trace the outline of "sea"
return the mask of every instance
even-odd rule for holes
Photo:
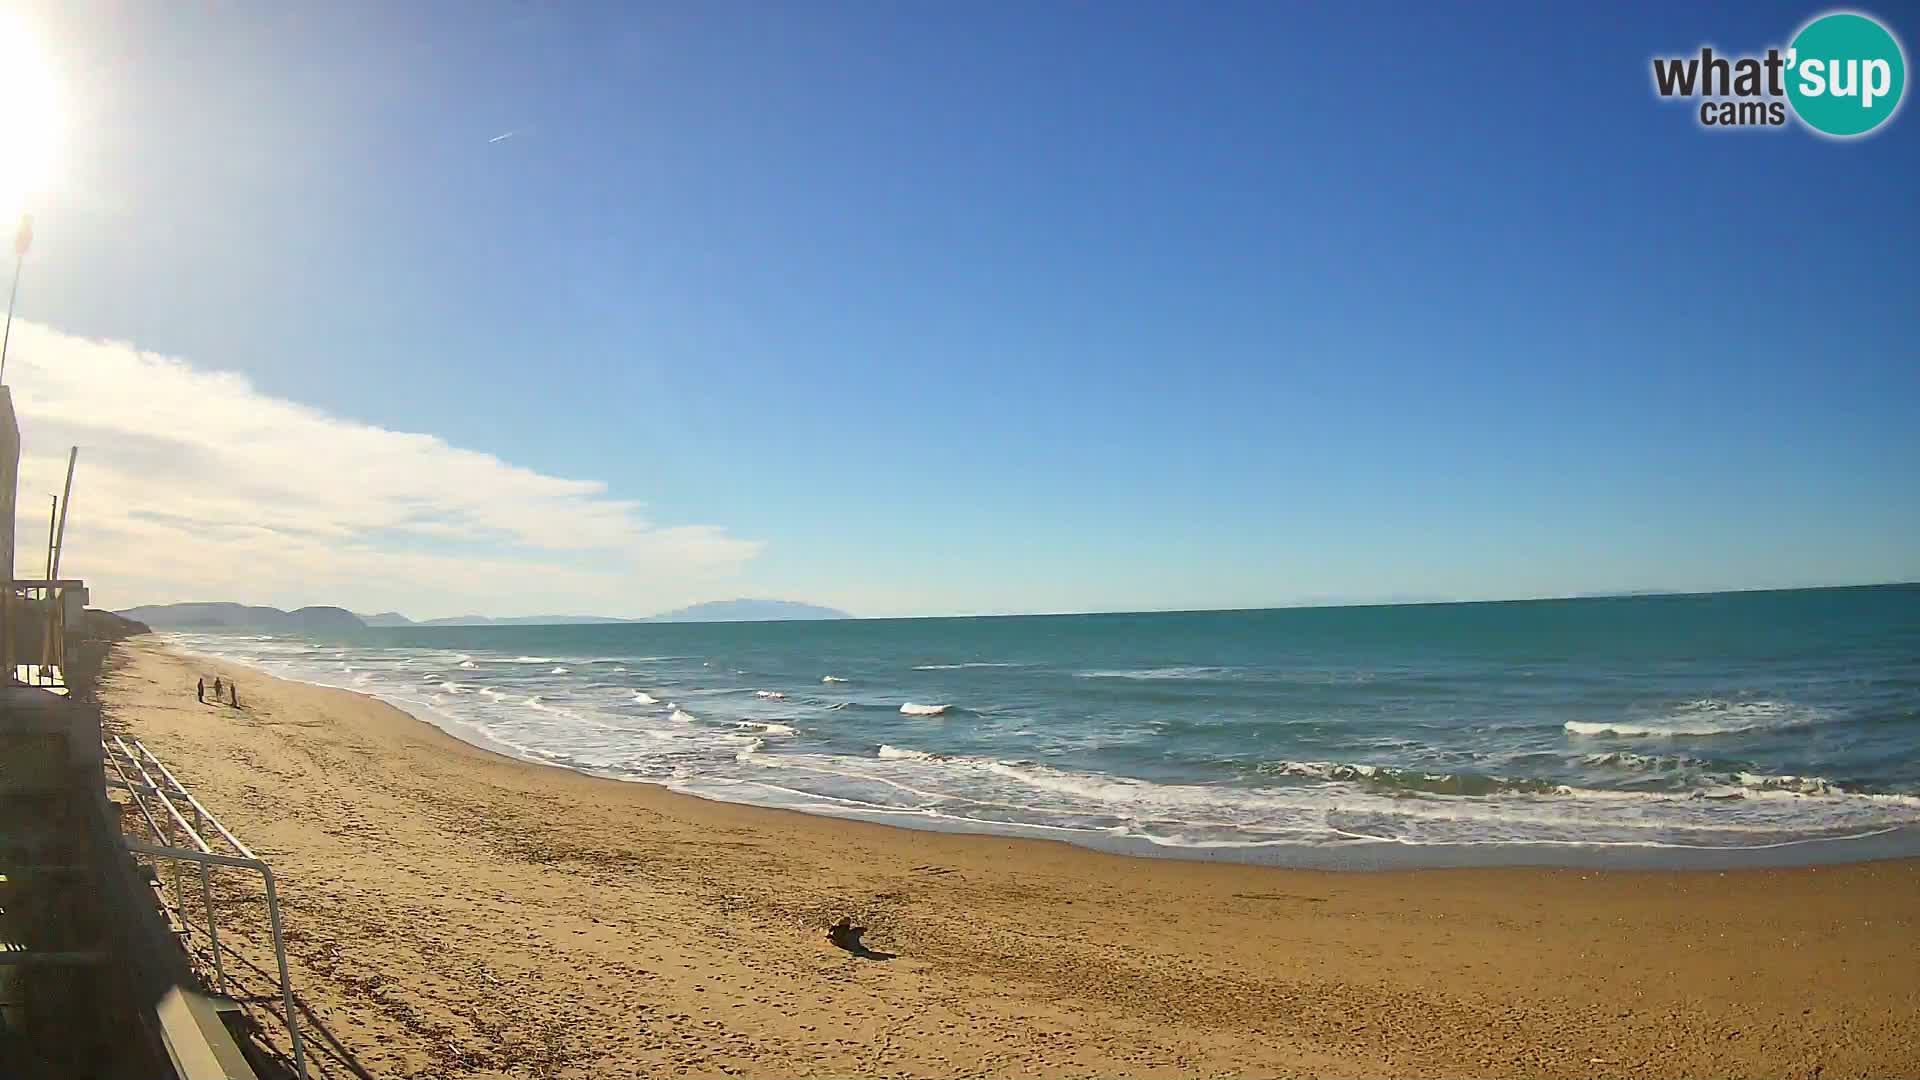
[[[924,828],[1040,836],[1118,851],[1315,866],[1550,864],[1733,866],[1834,861],[1920,853],[1920,584],[1881,587],[1512,602],[1166,613],[697,624],[641,624],[372,629],[348,638],[169,633],[176,645],[282,676],[371,694],[470,742],[537,762],[719,799]]]

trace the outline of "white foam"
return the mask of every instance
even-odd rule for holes
[[[1701,699],[1675,708],[1668,716],[1641,721],[1566,721],[1562,728],[1570,734],[1595,736],[1606,735],[1625,737],[1703,737],[1796,727],[1820,721],[1825,715],[1821,711],[1788,703],[1765,700],[1730,702],[1717,699]]]
[[[1076,677],[1094,679],[1168,680],[1215,678],[1228,674],[1230,669],[1208,666],[1170,666],[1140,669],[1095,670],[1076,673]]]
[[[914,670],[928,671],[939,670],[955,670],[979,668],[995,668],[1014,667],[1020,665],[1004,662],[963,662],[958,663],[915,665]]]
[[[555,666],[549,673],[557,675],[570,673],[570,669],[563,666]]]
[[[776,722],[742,721],[735,726],[745,730],[756,731],[765,735],[791,735],[796,734],[796,729],[788,725]]]
[[[697,723],[698,718],[682,709],[675,707],[670,714],[670,718],[677,722],[688,724]]]
[[[894,760],[934,760],[936,755],[922,751],[883,744],[878,748],[877,757],[881,759]]]
[[[824,675],[821,680],[822,684],[841,683],[845,683],[850,680],[832,675]]]
[[[463,659],[458,666],[464,669],[473,670],[478,668],[478,664],[474,661],[470,659]]]
[[[634,693],[632,700],[636,703],[646,705],[657,704],[659,700],[647,693],[642,691]]]
[[[755,696],[765,699],[774,700],[784,700],[787,696],[782,692],[763,690],[755,690]]]
[[[1783,791],[1801,794],[1820,795],[1845,794],[1844,789],[1823,777],[1782,774],[1759,774],[1744,771],[1734,774],[1734,780],[1740,787],[1758,791]]]
[[[935,716],[942,715],[948,710],[949,706],[945,704],[918,704],[910,702],[900,705],[899,712],[905,715],[924,716]]]
[[[1662,755],[1639,754],[1625,751],[1587,753],[1581,757],[1581,763],[1590,766],[1607,766],[1636,771],[1648,771],[1695,768],[1707,764],[1697,759]]]

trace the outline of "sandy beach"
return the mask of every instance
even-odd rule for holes
[[[928,833],[724,804],[517,761],[475,748],[371,698],[176,654],[142,637],[114,646],[99,690],[108,729],[141,738],[280,874],[296,990],[340,1046],[316,1054],[316,1075],[402,1077],[831,1076],[1920,1076],[1920,861],[1703,873],[1524,869],[1338,873],[1116,856],[1043,841]],[[222,929],[253,962],[271,968],[261,910],[237,876],[221,889]],[[824,928],[843,915],[866,927],[875,958],[857,958],[827,942]],[[197,676],[239,678],[242,709],[195,703]]]

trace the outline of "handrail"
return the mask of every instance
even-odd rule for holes
[[[251,850],[228,830],[213,814],[204,807],[149,749],[135,739],[135,743],[146,757],[170,783],[175,791],[187,800],[199,815],[203,815],[205,820],[213,825],[220,835],[246,858],[257,858]]]
[[[227,989],[210,883],[210,867],[226,867],[255,871],[262,877],[284,1011],[296,1074],[303,1080],[308,1076],[296,1005],[291,985],[275,877],[269,865],[261,860],[194,797],[138,739],[132,740],[138,754],[117,734],[111,747],[103,738],[102,749],[134,799],[157,843],[147,843],[131,837],[123,838],[127,850],[153,858],[192,863],[200,866],[204,911],[221,993]],[[202,824],[209,824],[241,855],[229,855],[213,851],[200,831],[191,826],[169,796],[169,790],[158,785],[139,758],[143,754],[172,784],[172,793],[185,798]],[[142,797],[142,791],[156,798],[198,849],[173,846]],[[179,875],[176,867],[173,910],[181,925],[188,925],[180,900]],[[130,764],[146,782],[138,785],[126,772]]]
[[[160,789],[142,763],[128,750],[124,740],[116,734],[113,739],[128,756],[143,778],[175,821],[201,852],[210,853],[212,849],[167,797],[165,791]]]

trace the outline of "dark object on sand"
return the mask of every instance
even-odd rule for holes
[[[852,926],[850,918],[844,917],[827,930],[827,939],[838,947],[852,951],[863,948],[860,939],[866,928]]]
[[[196,689],[197,700],[204,704],[206,687],[204,677],[197,682]]]
[[[889,960],[894,958],[895,954],[878,952],[870,949],[862,943],[861,938],[867,928],[853,926],[849,918],[843,917],[827,930],[827,937],[830,942],[860,958],[874,960]]]
[[[229,680],[227,687],[230,700],[230,705],[235,708],[239,708],[237,696],[237,685]]]

